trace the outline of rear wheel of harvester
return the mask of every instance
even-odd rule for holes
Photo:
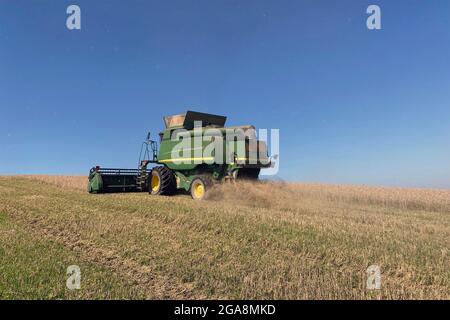
[[[149,187],[149,192],[153,195],[169,195],[173,194],[176,188],[176,182],[174,174],[171,170],[164,166],[159,166],[154,168],[153,168],[151,173]]]
[[[212,182],[210,178],[209,177],[201,176],[202,177],[198,177],[194,178],[191,184],[190,190],[191,196],[194,200],[203,200],[205,197],[207,190],[212,186]]]

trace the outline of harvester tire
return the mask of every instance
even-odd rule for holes
[[[190,188],[191,197],[195,200],[203,200],[205,197],[206,193],[211,187],[213,185],[212,180],[209,176],[204,175],[194,178],[192,181]]]
[[[155,195],[171,195],[175,192],[176,188],[176,181],[174,173],[168,168],[164,166],[159,166],[152,169],[151,175],[149,180],[149,190],[150,194]]]

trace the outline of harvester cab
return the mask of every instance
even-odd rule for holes
[[[256,180],[262,168],[270,167],[271,163],[268,157],[266,143],[258,140],[253,126],[225,127],[226,117],[222,116],[191,111],[182,114],[164,117],[165,129],[160,133],[159,150],[157,142],[151,139],[150,132],[142,145],[137,169],[102,169],[96,166],[90,171],[88,190],[92,193],[119,191],[148,191],[153,195],[172,195],[178,190],[183,190],[190,193],[192,198],[200,200],[204,198],[207,190],[216,182],[239,179],[247,179]],[[149,164],[155,165],[152,169],[148,169]]]

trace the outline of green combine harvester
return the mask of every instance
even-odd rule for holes
[[[147,191],[153,195],[172,195],[180,189],[190,193],[193,199],[199,200],[203,199],[207,190],[216,182],[239,179],[257,180],[261,169],[270,167],[272,164],[268,156],[266,144],[262,141],[257,140],[254,126],[225,127],[226,117],[198,112],[188,111],[184,114],[164,117],[165,130],[159,134],[159,152],[156,141],[150,139],[150,132],[142,146],[137,169],[118,169],[94,167],[90,170],[88,189],[89,193],[126,192],[138,192]]]

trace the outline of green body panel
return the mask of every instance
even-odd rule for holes
[[[167,129],[163,132],[159,152],[157,158],[157,162],[165,165],[174,170],[191,170],[202,164],[211,165],[217,163],[225,163],[242,162],[243,165],[250,165],[248,158],[257,159],[257,162],[251,165],[262,168],[268,166],[269,161],[266,151],[262,157],[258,153],[259,150],[255,149],[253,153],[249,151],[251,144],[258,144],[258,148],[261,146],[262,142],[257,140],[251,141],[248,139],[238,139],[227,141],[226,136],[227,128],[216,129],[218,128],[203,128],[197,130],[194,134],[194,130],[173,133],[174,129]],[[223,150],[222,154],[215,154],[214,145],[219,149]],[[202,135],[203,138],[197,142],[194,135]],[[189,143],[182,137],[191,137]],[[223,133],[222,139],[215,134]]]
[[[166,166],[175,173],[178,188],[188,190],[193,179],[197,176],[203,174],[211,174],[214,179],[219,180],[228,177],[232,178],[238,176],[240,170],[256,170],[259,174],[259,169],[269,167],[270,165],[265,144],[256,140],[256,137],[237,136],[232,134],[236,128],[245,130],[253,127],[248,126],[223,128],[225,122],[224,117],[188,112],[186,116],[180,115],[165,118],[166,128],[160,135],[161,141],[156,163]],[[217,125],[207,125],[203,127],[194,127],[194,123],[198,118],[209,124],[213,123]],[[216,154],[213,146],[223,151]],[[257,163],[250,163],[248,159],[256,159]],[[259,154],[260,147],[264,147],[263,153]],[[219,122],[223,127],[218,127]],[[202,137],[196,140],[195,137]]]

